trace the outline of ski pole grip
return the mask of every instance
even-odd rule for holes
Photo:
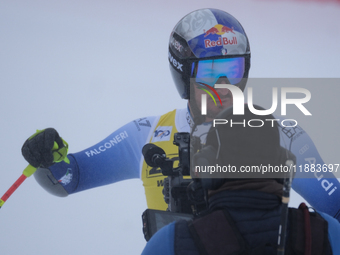
[[[38,169],[29,164],[23,171],[23,175],[27,177],[29,177]]]

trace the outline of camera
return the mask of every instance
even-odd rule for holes
[[[144,211],[142,216],[144,237],[148,241],[154,233],[155,233],[162,227],[174,221],[182,219],[187,220],[193,219],[193,217],[197,215],[206,208],[206,204],[204,198],[203,190],[200,192],[199,188],[192,186],[192,180],[189,178],[190,174],[190,152],[194,150],[190,146],[190,134],[185,132],[179,132],[174,134],[174,145],[178,146],[179,158],[179,162],[178,167],[174,168],[173,161],[167,158],[163,149],[151,143],[145,145],[142,150],[142,153],[147,164],[152,167],[159,167],[161,170],[163,175],[167,176],[164,180],[164,186],[163,191],[164,199],[168,206],[166,211],[148,209]],[[194,144],[192,140],[191,144]]]

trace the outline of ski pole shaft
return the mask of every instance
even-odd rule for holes
[[[0,209],[3,205],[7,200],[13,193],[23,182],[27,177],[26,176],[22,174],[17,180],[7,191],[1,198],[0,201]]]
[[[37,169],[30,165],[29,165],[24,169],[23,173],[15,182],[0,199],[0,209],[7,200],[21,184],[25,181],[27,177],[31,176],[36,170]]]

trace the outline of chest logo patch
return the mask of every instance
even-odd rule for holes
[[[173,126],[158,126],[154,132],[151,142],[169,141],[171,137],[172,127]]]

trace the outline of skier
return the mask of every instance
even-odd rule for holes
[[[200,183],[209,193],[209,210],[192,221],[176,221],[162,228],[149,240],[144,249],[142,255],[162,254],[166,255],[197,254],[213,255],[244,254],[280,254],[292,255],[297,254],[340,254],[340,245],[338,241],[340,237],[340,223],[329,215],[310,212],[304,203],[300,204],[299,209],[289,208],[288,212],[287,231],[285,245],[278,246],[279,227],[281,223],[283,208],[282,197],[284,180],[280,174],[257,178],[249,178],[246,173],[240,174],[239,178],[229,178],[229,173],[225,173],[224,178],[194,179],[194,182]],[[277,124],[273,127],[267,121],[263,126],[255,128],[247,126],[236,125],[232,127],[218,125],[210,129],[205,146],[193,156],[193,161],[206,162],[207,165],[216,165],[225,166],[230,164],[238,168],[246,166],[250,167],[269,164],[278,167],[291,161],[295,162],[295,157],[286,149],[280,146],[279,130]],[[263,121],[274,117],[270,115],[258,116],[252,114],[247,108],[244,116],[233,115],[231,109],[227,109],[221,113],[226,120],[232,119],[236,121],[259,119]],[[284,233],[282,233],[280,241],[284,239]]]
[[[226,83],[234,85],[244,90],[247,80],[250,67],[250,48],[247,36],[241,24],[231,15],[223,11],[215,9],[201,9],[188,14],[180,20],[171,33],[169,44],[169,55],[170,69],[174,82],[181,97],[189,101],[187,109],[177,109],[160,116],[144,117],[133,121],[121,127],[106,138],[93,146],[77,153],[68,154],[68,162],[53,163],[52,147],[56,140],[60,148],[64,143],[55,129],[48,128],[30,137],[23,145],[22,152],[25,159],[33,166],[38,168],[34,175],[38,183],[46,190],[56,196],[65,196],[96,187],[134,178],[140,178],[143,182],[148,208],[163,210],[167,208],[162,192],[164,177],[159,169],[150,167],[145,163],[141,152],[143,146],[147,143],[153,143],[164,149],[168,157],[174,160],[178,157],[178,147],[173,144],[173,135],[177,132],[189,132],[194,123],[199,124],[194,132],[194,136],[200,136],[204,144],[205,134],[211,126],[211,121],[218,112],[232,105],[233,99],[229,90],[225,89],[216,89],[221,98],[222,105],[216,104],[208,97],[207,104],[207,114],[205,119],[199,118],[201,110],[201,94],[206,85],[222,84]],[[340,221],[340,184],[329,171],[318,178],[294,178],[293,187],[315,209],[327,213]],[[280,131],[281,145],[288,145],[291,151],[297,158],[297,165],[306,164],[304,158],[314,158],[313,164],[324,164],[309,136],[301,127],[288,128],[279,126]],[[309,146],[303,157],[297,152],[304,146]],[[325,182],[332,186],[332,193],[324,188]]]

